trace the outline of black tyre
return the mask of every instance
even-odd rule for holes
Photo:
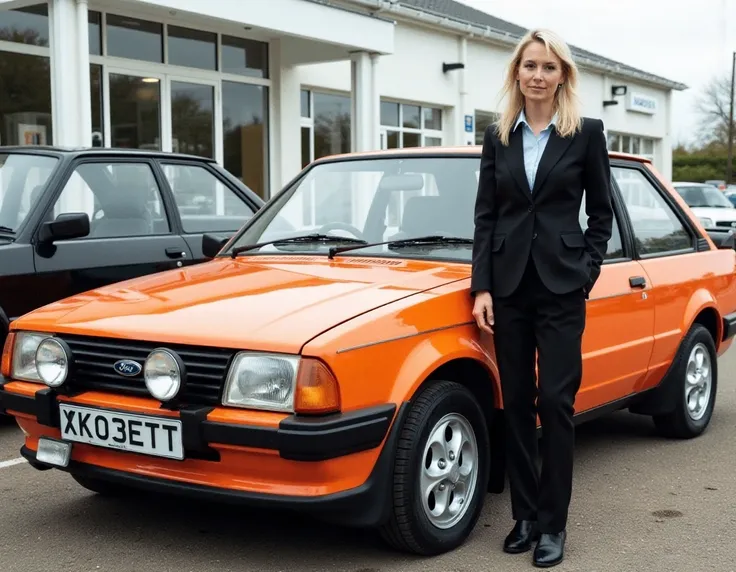
[[[434,555],[450,551],[463,544],[474,528],[482,510],[486,493],[490,467],[490,446],[486,419],[480,406],[471,392],[460,384],[448,381],[435,381],[425,388],[414,399],[400,433],[394,465],[391,518],[381,529],[383,539],[396,549],[423,555]]]
[[[696,437],[704,432],[711,420],[716,400],[718,372],[716,348],[712,337],[708,330],[700,324],[694,324],[685,337],[675,357],[667,382],[672,384],[671,389],[676,392],[674,401],[675,407],[671,412],[653,417],[656,428],[663,436],[684,439]]]

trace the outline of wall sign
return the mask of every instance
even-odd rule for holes
[[[627,109],[630,111],[648,114],[655,114],[657,110],[657,99],[653,97],[641,93],[633,92],[629,92],[629,95],[627,99]]]
[[[465,115],[465,131],[469,133],[473,132],[473,119],[474,119],[472,115]]]

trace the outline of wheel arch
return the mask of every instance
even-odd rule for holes
[[[718,309],[716,300],[712,294],[707,290],[701,288],[694,292],[687,305],[683,317],[683,322],[682,327],[683,337],[695,323],[703,325],[709,332],[713,338],[717,350],[719,350],[722,341],[723,333],[723,325],[722,318]]]

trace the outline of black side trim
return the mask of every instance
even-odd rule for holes
[[[202,425],[202,431],[204,440],[211,443],[219,443],[237,446],[267,449],[279,449],[279,445],[278,430],[273,428],[220,423],[209,421],[205,421]]]
[[[39,389],[35,394],[36,410],[36,415],[39,423],[49,427],[60,428],[60,417],[59,410],[56,399],[56,392],[50,388]]]
[[[142,476],[72,461],[67,469],[58,469],[75,474],[158,493],[171,494],[208,501],[301,510],[316,513],[327,520],[345,526],[374,527],[386,522],[390,515],[394,460],[396,447],[409,404],[405,402],[400,406],[383,448],[369,477],[362,485],[344,492],[321,496],[299,497],[254,493],[183,483],[175,481]],[[44,470],[51,466],[36,462],[35,452],[23,446],[19,452],[35,469]]]
[[[735,336],[736,334],[736,313],[732,313],[723,317],[723,332],[722,341],[725,341]]]
[[[395,404],[386,404],[367,409],[321,418],[301,418],[291,417],[284,419],[279,425],[279,447],[282,457],[294,460],[323,460],[333,456],[341,456],[375,448],[380,445],[384,438],[396,411]]]

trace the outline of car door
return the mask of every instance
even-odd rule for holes
[[[202,238],[205,233],[215,235],[225,240],[233,236],[254,214],[258,208],[244,192],[237,191],[211,165],[180,160],[166,160],[159,163],[173,200],[175,211],[180,223],[182,236],[187,243],[193,255],[187,264],[196,264],[206,260],[202,251]]]
[[[40,304],[124,280],[181,267],[184,261],[191,258],[191,251],[184,239],[173,231],[155,174],[153,162],[146,159],[106,158],[80,160],[73,164],[60,192],[45,214],[44,220],[51,221],[63,214],[85,212],[90,217],[90,231],[87,236],[36,246],[34,257]]]
[[[709,253],[698,252],[696,236],[680,210],[668,192],[661,188],[654,175],[642,164],[631,162],[613,162],[612,174],[621,193],[630,197],[626,204],[635,242],[637,256],[646,273],[648,289],[657,306],[654,328],[654,339],[650,367],[650,376],[641,382],[639,390],[651,386],[651,381],[662,376],[668,367],[683,335],[683,321],[694,292],[699,286],[701,279],[706,278],[712,271]]]
[[[618,401],[630,395],[646,376],[653,345],[654,321],[654,300],[649,294],[650,282],[642,265],[635,259],[626,219],[622,214],[620,197],[614,190],[615,215],[612,232],[599,278],[590,294],[586,308],[586,326],[583,337],[583,380],[575,404],[576,413]],[[587,227],[587,218],[584,200],[579,218],[584,231]]]

